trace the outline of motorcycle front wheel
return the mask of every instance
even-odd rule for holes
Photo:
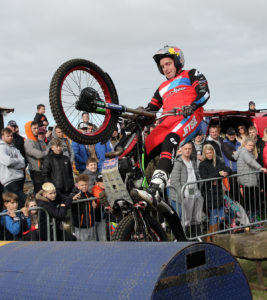
[[[135,225],[134,219],[132,215],[130,214],[122,219],[118,225],[111,239],[113,241],[155,241],[153,242],[167,241],[168,239],[166,233],[163,229],[160,224],[155,218],[150,216],[146,216],[147,224],[149,228],[148,227],[148,232],[146,235],[144,232],[144,237],[142,240],[138,240],[136,237],[134,225]]]
[[[113,82],[108,74],[95,64],[90,61],[82,59],[73,59],[64,63],[58,68],[53,77],[50,84],[49,96],[51,109],[54,119],[63,132],[71,139],[81,144],[94,144],[108,140],[116,127],[118,119],[118,114],[109,110],[102,110],[101,115],[94,110],[90,111],[90,100],[84,101],[83,108],[77,108],[77,101],[79,101],[81,93],[84,89],[88,88],[98,94],[97,100],[104,102],[118,104],[118,96]],[[79,125],[82,121],[82,114],[85,110],[89,115],[89,123],[93,123],[93,132],[85,132],[78,129]]]

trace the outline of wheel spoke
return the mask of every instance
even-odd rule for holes
[[[79,103],[81,91],[88,87],[92,88],[97,93],[103,102],[118,103],[116,92],[113,83],[103,70],[102,70],[92,62],[80,59],[73,59],[66,62],[60,66],[53,77],[50,87],[50,102],[55,121],[61,125],[65,133],[72,139],[78,142],[90,144],[93,144],[109,136],[117,121],[117,116],[111,114],[111,113],[108,109],[105,114],[99,114],[95,112],[89,113],[89,122],[93,123],[94,127],[94,131],[90,134],[82,133],[77,127],[80,122],[82,122],[82,117],[81,117],[83,110],[87,110],[87,105],[90,106],[90,99],[88,99],[89,103],[82,103],[84,99]],[[76,104],[80,104],[81,109],[77,109],[78,105]]]

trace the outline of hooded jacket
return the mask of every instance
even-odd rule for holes
[[[5,186],[9,184],[14,181],[22,179],[24,176],[25,161],[19,150],[12,144],[8,144],[2,140],[0,140],[0,180],[1,184]]]
[[[24,146],[26,154],[26,158],[29,164],[29,169],[33,171],[41,171],[42,167],[43,158],[48,154],[49,148],[47,148],[45,142],[41,140],[38,140],[38,138],[34,136],[31,129],[31,125],[32,121],[30,121],[25,124],[25,131],[27,138],[24,144]]]
[[[238,151],[234,153],[234,157],[237,161],[237,172],[238,174],[247,173],[255,171],[259,171],[262,167],[256,160],[256,159],[252,153],[248,151],[245,147],[241,147]],[[243,185],[247,187],[259,186],[258,185],[258,174],[254,173],[254,174],[243,175],[238,177],[238,182]]]

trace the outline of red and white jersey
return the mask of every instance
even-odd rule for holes
[[[184,106],[192,105],[194,109],[194,113],[190,116],[186,118],[182,116],[168,116],[147,136],[145,143],[145,147],[148,157],[153,156],[158,151],[158,147],[162,144],[168,134],[172,132],[177,134],[180,138],[180,145],[189,141],[193,138],[195,134],[200,128],[200,124],[203,118],[203,110],[202,106],[206,103],[209,98],[209,90],[206,78],[200,72],[194,69],[188,71],[183,70],[173,78],[162,83],[155,93],[146,110],[151,111],[157,111],[163,106],[163,113],[170,111],[174,108],[181,108]]]
[[[183,70],[173,78],[162,83],[155,93],[153,97],[148,106],[148,110],[153,110],[158,111],[163,105],[163,112],[169,111],[177,107],[188,106],[194,103],[195,109],[202,106],[206,103],[209,98],[209,90],[207,81],[204,75],[195,69],[191,70]]]

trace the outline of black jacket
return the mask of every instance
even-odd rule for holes
[[[212,145],[215,151],[217,156],[219,156],[222,160],[222,153],[221,148],[218,144],[218,143],[213,140],[209,140],[209,138],[207,138],[203,144],[203,146],[207,144],[208,144]],[[221,146],[223,142],[223,139],[220,137],[219,136],[218,141],[220,144]]]
[[[72,166],[69,158],[66,156],[62,154],[57,155],[51,150],[50,149],[49,153],[45,159],[44,159],[42,172],[44,180],[44,182],[52,182],[55,186],[57,190],[66,195],[68,195],[71,191],[74,186],[73,173]]]
[[[216,180],[214,181],[210,181],[204,182],[203,186],[204,202],[205,202],[207,198],[207,203],[208,209],[212,209],[219,208],[223,206],[223,195],[222,180]],[[199,172],[201,179],[207,179],[211,178],[222,177],[218,172],[223,171],[228,172],[229,176],[232,172],[232,170],[226,166],[222,160],[218,157],[216,159],[216,165],[214,168],[212,160],[205,160],[200,162],[199,167]]]
[[[67,197],[57,192],[56,200],[52,201],[49,200],[43,196],[43,191],[41,190],[36,194],[36,198],[38,206],[44,208],[48,213],[50,217],[50,222],[52,222],[52,218],[56,218],[56,226],[57,232],[59,231],[60,221],[63,221],[66,216],[67,212],[67,209],[71,207],[72,199],[71,197]],[[40,237],[42,241],[46,241],[47,239],[47,219],[46,215],[47,214],[42,211],[40,211],[39,218],[39,223]],[[65,206],[60,206],[60,204],[65,204]],[[52,234],[51,237],[52,239]]]
[[[43,123],[45,120],[48,124],[48,121],[45,115],[43,114],[41,114],[37,112],[34,118],[34,121],[37,122],[39,127],[45,126],[43,124]]]
[[[95,217],[95,211],[92,206],[92,202],[90,201],[83,202],[79,203],[74,203],[77,201],[73,201],[72,203],[71,210],[72,214],[73,226],[79,228],[89,228],[93,226],[94,225]],[[86,199],[94,196],[88,192],[84,193],[81,192],[81,196],[80,199]],[[70,195],[71,198],[75,195],[80,192],[78,188],[74,187]]]
[[[16,148],[20,151],[21,155],[25,158],[24,140],[23,137],[16,133],[13,133],[13,143]]]
[[[263,165],[263,150],[265,146],[265,142],[258,136],[257,135],[257,140],[256,144],[258,155],[257,161],[262,167]]]

